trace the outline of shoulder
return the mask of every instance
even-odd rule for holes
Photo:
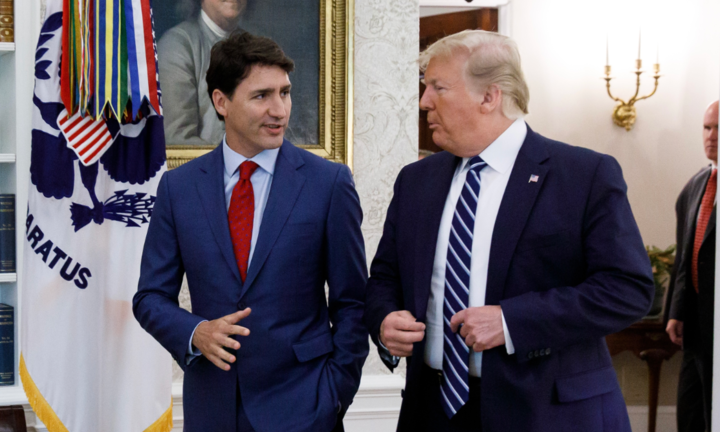
[[[696,190],[700,189],[707,181],[712,168],[709,164],[708,166],[704,167],[693,176],[685,185],[680,193],[679,200],[683,199],[684,197],[688,197],[693,194]]]
[[[536,141],[544,145],[550,157],[565,164],[577,164],[584,169],[593,166],[597,166],[603,161],[617,164],[615,158],[609,155],[602,153],[583,147],[573,145],[545,137],[537,133],[532,132]]]
[[[544,148],[549,163],[553,168],[554,176],[581,184],[585,182],[592,184],[598,181],[609,181],[625,187],[621,166],[616,159],[612,156],[589,149],[550,139],[530,130],[531,137],[530,144]]]
[[[194,176],[198,172],[209,164],[215,150],[213,150],[206,154],[191,160],[175,168],[167,170],[165,176],[170,186],[183,183]]]
[[[329,177],[337,177],[343,170],[349,173],[349,169],[346,165],[328,160],[309,151],[296,146],[288,141],[284,141],[280,156],[286,157],[289,161],[297,166],[302,174],[308,177],[320,177],[326,179]]]
[[[183,47],[189,47],[199,42],[202,37],[202,32],[196,19],[189,19],[177,25],[166,32],[162,37],[158,43],[158,50],[162,51],[166,51],[170,49],[175,49]]]
[[[400,172],[398,178],[402,177],[404,179],[414,179],[420,177],[427,177],[428,175],[432,175],[439,169],[452,167],[454,169],[461,158],[446,151],[442,151],[426,157],[421,160],[413,162],[403,167]]]

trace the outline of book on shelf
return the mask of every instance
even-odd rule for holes
[[[14,385],[15,381],[15,368],[14,337],[14,308],[6,304],[0,303],[0,386],[5,386]]]
[[[0,273],[16,273],[16,252],[15,248],[16,244],[15,233],[15,194],[0,194]]]
[[[14,42],[14,19],[13,0],[0,0],[0,42]]]

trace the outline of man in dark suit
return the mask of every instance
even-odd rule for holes
[[[361,209],[349,169],[301,150],[283,139],[291,108],[289,73],[294,64],[271,39],[236,33],[213,47],[207,78],[208,90],[218,114],[226,123],[226,139],[213,151],[165,174],[161,181],[145,246],[138,292],[134,299],[134,313],[141,325],[171,353],[185,372],[183,392],[185,431],[241,432],[258,431],[342,431],[342,417],[358,389],[362,367],[368,351],[367,332],[362,322],[367,274],[361,230]],[[180,308],[177,300],[184,274],[187,278],[192,305],[192,313]],[[325,284],[330,287],[326,301]]]
[[[718,105],[717,100],[707,108],[704,118],[703,143],[706,156],[712,163],[691,178],[680,194],[676,204],[677,227],[676,231],[677,247],[673,278],[666,298],[665,317],[667,324],[666,329],[672,341],[683,347],[683,361],[678,384],[677,421],[679,432],[702,432],[711,430],[714,305],[716,201],[717,175]]]
[[[368,284],[365,320],[385,362],[392,368],[401,357],[408,357],[407,378],[398,431],[536,431],[630,432],[629,419],[604,338],[641,318],[650,306],[654,291],[649,261],[626,196],[626,187],[618,163],[611,157],[547,139],[529,129],[521,117],[527,110],[528,95],[515,42],[499,34],[469,30],[440,40],[421,55],[420,62],[427,88],[419,104],[426,110],[434,141],[445,151],[405,167],[399,174]]]

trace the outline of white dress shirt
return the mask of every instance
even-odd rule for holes
[[[527,134],[527,126],[523,119],[518,119],[511,126],[479,155],[488,165],[480,173],[480,188],[473,235],[470,275],[469,307],[485,306],[487,278],[492,236],[498,211],[517,156]],[[427,365],[434,369],[441,370],[443,361],[443,307],[448,246],[454,211],[469,170],[468,165],[469,158],[463,158],[455,172],[441,219],[435,253],[431,283],[431,291],[427,311],[425,361]],[[482,353],[470,352],[469,375],[480,378],[481,372]],[[514,354],[514,349],[503,315],[502,320],[508,354]]]
[[[270,191],[276,162],[280,148],[263,151],[249,159],[231,149],[223,138],[222,146],[224,165],[224,188],[226,203],[226,210],[229,209],[233,190],[239,179],[239,166],[247,160],[253,161],[259,165],[250,178],[253,188],[255,209],[254,210],[253,226],[251,240],[251,246],[248,259],[248,268],[250,267],[260,228]],[[186,357],[186,364],[190,363],[195,357],[202,355],[200,351],[193,348],[192,341],[195,329],[190,337],[188,353]]]

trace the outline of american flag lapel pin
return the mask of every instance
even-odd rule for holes
[[[534,174],[530,176],[528,184],[529,183],[537,183],[539,179],[539,176]]]

